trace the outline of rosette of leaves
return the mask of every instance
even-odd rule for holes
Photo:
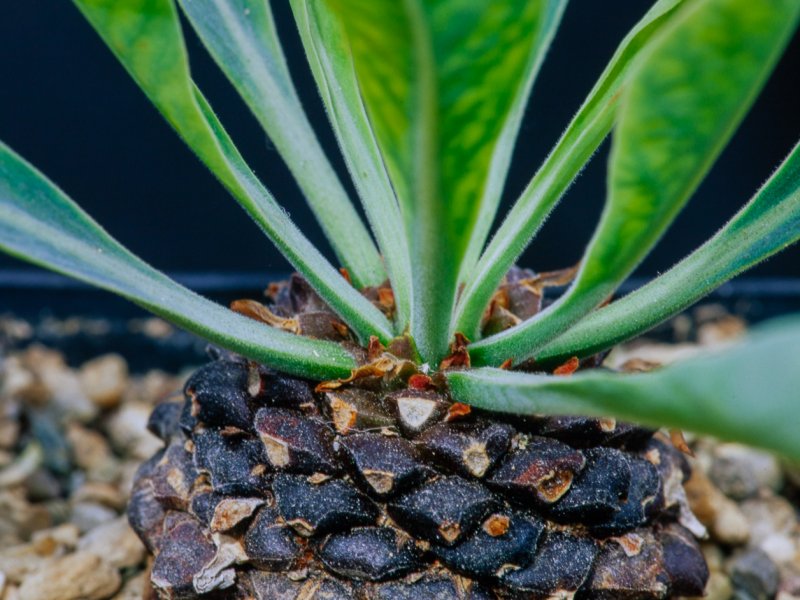
[[[552,150],[491,237],[520,122],[542,61],[568,2],[560,0],[289,0],[305,53],[368,223],[363,222],[315,137],[294,87],[267,0],[75,0],[76,5],[169,123],[300,274],[272,289],[269,305],[246,299],[223,308],[182,287],[126,250],[32,165],[0,143],[0,247],[9,253],[116,293],[230,351],[189,380],[184,405],[162,405],[150,422],[167,447],[141,468],[131,504],[131,522],[156,556],[151,579],[163,597],[227,594],[265,598],[554,597],[660,598],[701,593],[707,573],[693,536],[703,534],[680,496],[686,466],[677,452],[644,426],[682,428],[742,441],[800,459],[796,397],[800,379],[800,321],[792,317],[762,328],[733,348],[645,373],[618,373],[596,367],[600,353],[659,324],[739,273],[800,239],[800,146],[794,147],[766,182],[712,238],[665,273],[629,295],[609,301],[688,201],[751,105],[798,24],[800,5],[796,0],[658,0],[628,34]],[[333,263],[311,244],[244,161],[191,74],[179,15],[181,11],[289,166],[334,252]],[[605,209],[577,268],[540,275],[513,265],[597,147],[611,134]],[[545,287],[566,286],[553,302],[542,302]]]

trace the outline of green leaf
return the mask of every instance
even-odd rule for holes
[[[528,65],[548,4],[545,0],[510,0],[503,2],[488,0],[327,0],[344,25],[354,58],[358,81],[373,128],[399,199],[408,233],[413,277],[411,332],[425,361],[436,362],[447,352],[448,332],[460,266],[481,208],[481,200],[487,185],[493,155],[510,113],[514,110],[517,90],[527,82]]]
[[[348,270],[356,287],[379,284],[386,278],[383,265],[370,237],[326,157],[306,117],[290,76],[276,31],[269,3],[246,0],[179,0],[181,7],[212,56],[247,104],[278,150],[297,181],[339,259]]]
[[[453,333],[459,331],[474,341],[480,338],[480,321],[491,297],[505,275],[537,232],[575,178],[610,131],[615,119],[621,91],[624,87],[634,62],[648,42],[668,23],[684,0],[658,0],[625,37],[577,113],[551,152],[507,215],[474,269],[470,271],[453,320]]]
[[[225,309],[179,285],[132,254],[115,240],[39,172],[0,141],[0,250],[121,295],[162,317],[221,346],[283,371],[301,376],[319,379],[345,377],[356,365],[355,359],[335,343],[307,338],[274,329]]]
[[[518,88],[493,154],[488,178],[481,201],[480,211],[476,220],[461,267],[459,282],[463,282],[471,276],[480,257],[498,210],[516,141],[531,91],[547,52],[559,26],[569,0],[549,0],[543,10],[539,30],[526,67],[526,76]]]
[[[536,362],[545,363],[560,362],[572,356],[588,356],[636,336],[686,308],[731,278],[800,239],[800,144],[798,144],[777,171],[755,196],[711,239],[664,274],[621,299],[588,315],[565,333],[536,353]]]
[[[792,316],[776,320],[755,330],[745,342],[720,352],[702,355],[644,374],[623,374],[600,370],[583,371],[568,377],[539,375],[488,368],[449,373],[448,378],[452,394],[456,400],[482,408],[517,414],[558,414],[610,416],[658,427],[680,428],[766,448],[800,460],[800,438],[797,434],[800,411],[797,400],[800,387],[800,317]]]
[[[291,0],[292,9],[311,69],[347,165],[384,258],[394,294],[397,314],[396,329],[402,333],[409,321],[411,286],[411,274],[408,245],[398,204],[364,107],[355,73],[352,56],[345,34],[339,22],[323,2],[312,0]]]
[[[391,326],[383,314],[347,282],[297,228],[246,164],[205,99],[192,82],[176,10],[171,0],[75,0],[76,4],[155,105],[186,142],[233,195],[295,268],[304,275],[313,287],[357,334],[362,342],[366,342],[370,335],[376,335],[383,341],[392,340]]]
[[[631,272],[661,236],[705,175],[758,93],[792,33],[800,13],[798,0],[703,0],[686,7],[654,41],[637,66],[624,96],[610,159],[608,200],[598,228],[586,251],[574,283],[560,299],[544,311],[517,326],[472,345],[470,352],[475,365],[499,364],[510,357],[517,363],[528,358],[605,300]]]

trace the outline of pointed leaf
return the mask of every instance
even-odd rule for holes
[[[232,312],[186,289],[151,267],[124,248],[41,174],[0,142],[0,250],[121,295],[162,317],[219,345],[286,372],[310,378],[337,378],[345,376],[356,366],[355,360],[337,344],[298,336],[271,328]]]
[[[408,246],[398,204],[364,107],[354,69],[352,55],[341,25],[324,2],[316,0],[291,0],[292,9],[311,69],[347,165],[386,263],[394,294],[397,314],[396,329],[402,332],[408,324],[410,307],[411,277]]]
[[[750,202],[715,236],[668,271],[641,288],[587,316],[536,354],[537,362],[557,362],[575,355],[581,357],[591,355],[640,334],[686,308],[731,278],[800,239],[800,144],[797,144],[787,159]]]
[[[269,3],[246,0],[179,0],[181,7],[212,56],[247,104],[282,156],[301,188],[339,259],[348,270],[355,286],[378,285],[386,278],[383,265],[370,237],[326,157],[306,117],[292,82],[280,44]]]
[[[460,265],[481,208],[481,199],[488,183],[492,157],[512,111],[519,88],[527,83],[528,64],[549,5],[545,0],[510,0],[502,3],[489,0],[327,0],[345,26],[366,108],[404,213],[414,271],[411,332],[425,360],[437,362],[447,351],[449,321],[454,302]]]
[[[529,357],[610,296],[657,241],[700,182],[746,112],[784,48],[800,16],[800,4],[795,0],[702,0],[686,7],[652,44],[639,63],[622,100],[622,110],[612,148],[609,171],[609,195],[604,214],[584,256],[575,282],[563,296],[546,310],[519,325],[475,344],[470,350],[475,365],[498,364],[511,357],[517,363]]]
[[[246,164],[205,99],[192,83],[176,10],[171,0],[74,0],[80,9],[163,115],[257,223],[289,261],[354,331],[364,343],[374,334],[386,342],[393,337],[390,324],[382,314],[341,276],[298,229]]]
[[[621,92],[627,80],[633,64],[649,40],[668,23],[684,0],[658,0],[626,36],[573,119],[549,155],[507,215],[475,268],[469,272],[453,322],[452,332],[461,332],[474,341],[480,338],[480,321],[492,295],[505,275],[537,232],[572,182],[592,156],[611,129],[616,116]]]
[[[658,427],[680,428],[766,448],[800,460],[800,438],[797,434],[800,412],[797,400],[800,387],[800,317],[792,316],[776,320],[752,333],[746,341],[726,350],[699,356],[644,374],[622,374],[601,370],[583,371],[567,377],[529,374],[489,368],[448,374],[451,391],[456,400],[486,409],[523,414],[535,413],[610,416]]]
[[[535,81],[546,54],[560,24],[568,0],[549,0],[543,10],[539,30],[526,66],[526,76],[518,88],[493,154],[488,178],[484,190],[478,215],[461,268],[460,282],[464,282],[473,272],[482,252],[497,213],[515,145],[526,107]]]

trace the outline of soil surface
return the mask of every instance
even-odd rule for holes
[[[151,597],[147,577],[148,560],[142,544],[126,523],[125,508],[133,475],[139,463],[157,451],[161,443],[144,428],[153,405],[179,394],[197,356],[195,351],[188,360],[193,364],[168,372],[152,369],[140,371],[141,356],[124,356],[103,347],[101,336],[88,352],[76,353],[57,340],[70,335],[89,335],[85,328],[103,328],[102,323],[76,320],[50,322],[44,336],[40,327],[9,317],[0,317],[0,600],[69,600],[134,599]],[[799,524],[800,468],[789,466],[767,452],[686,434],[695,472],[686,489],[693,509],[710,533],[703,546],[711,571],[706,597],[711,600],[800,599],[800,528]],[[658,332],[658,340],[645,338],[616,349],[606,360],[606,365],[646,368],[686,358],[707,349],[734,342],[746,329],[746,323],[716,305],[706,305],[680,316]],[[154,347],[170,347],[172,328],[154,318],[135,325],[143,337],[163,340]],[[196,346],[196,342],[179,337],[176,344]]]

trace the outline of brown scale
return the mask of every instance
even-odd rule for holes
[[[316,600],[436,598],[443,600],[537,599],[555,597],[660,599],[701,594],[708,574],[695,538],[703,530],[687,509],[682,483],[689,473],[685,460],[666,437],[613,420],[551,417],[516,418],[475,410],[450,400],[440,378],[419,372],[408,355],[398,356],[374,342],[363,354],[364,366],[346,380],[321,384],[287,376],[227,354],[196,372],[187,385],[184,405],[164,404],[155,409],[148,428],[164,441],[166,449],[139,468],[128,513],[131,523],[155,558],[150,580],[161,598]],[[304,323],[303,314],[332,314],[302,279],[295,276],[288,284],[271,288],[269,313],[277,318]],[[559,279],[516,270],[505,281],[503,310],[530,315],[544,286]],[[389,297],[378,289],[370,292],[372,301],[389,307]],[[453,368],[461,368],[460,347],[456,344],[451,355]],[[340,340],[350,339],[347,331],[337,331]],[[398,353],[408,352],[408,344],[399,344]]]

